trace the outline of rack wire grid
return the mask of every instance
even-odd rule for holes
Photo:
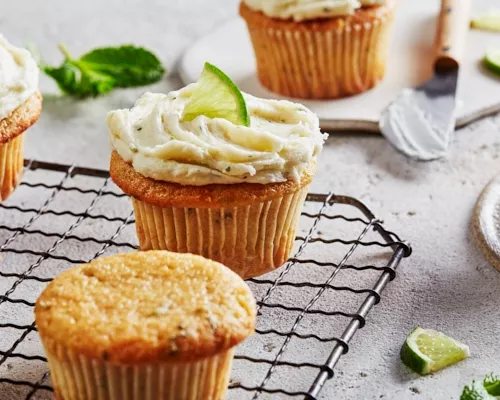
[[[294,398],[317,399],[324,384],[334,376],[334,369],[341,356],[348,352],[350,340],[358,330],[365,326],[365,319],[371,308],[381,300],[381,293],[389,282],[394,279],[400,261],[411,254],[411,247],[394,233],[384,229],[382,224],[360,200],[331,194],[309,194],[302,214],[293,257],[281,268],[269,274],[248,281],[258,301],[257,333],[237,348],[228,399],[269,399]],[[36,299],[46,285],[55,276],[72,265],[88,262],[102,255],[135,250],[137,246],[132,208],[129,199],[111,181],[107,171],[34,161],[26,161],[23,181],[14,194],[0,206],[0,396],[3,400],[28,399],[53,399],[53,394],[48,369],[34,321],[33,309]]]

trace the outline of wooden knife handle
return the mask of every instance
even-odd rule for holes
[[[455,69],[459,66],[464,49],[467,34],[469,27],[469,13],[471,0],[441,0],[441,8],[438,21],[437,28],[435,58],[435,71]]]

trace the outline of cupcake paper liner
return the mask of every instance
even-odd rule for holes
[[[271,91],[286,96],[307,99],[321,99],[345,97],[363,92],[375,86],[384,77],[393,10],[389,7],[387,13],[362,22],[338,24],[333,28],[319,27],[313,23],[299,23],[283,25],[261,14],[247,9],[242,14],[247,23],[257,61],[258,76],[262,84]],[[262,23],[261,18],[268,19],[267,23]]]
[[[0,201],[4,200],[12,193],[19,183],[21,179],[23,170],[24,133],[4,143],[0,143]]]
[[[157,207],[133,198],[136,221],[136,228],[141,250],[167,250],[177,252],[198,254],[221,263],[227,266],[244,278],[254,277],[275,269],[287,260],[293,248],[297,225],[308,187],[306,186],[279,198],[246,206],[215,208],[193,208]]]
[[[105,361],[92,359],[74,353],[62,346],[56,346],[46,351],[56,398],[67,400],[181,400],[220,400],[225,398],[234,354],[233,349],[199,361],[188,363],[160,363],[133,365],[118,365],[109,363]]]

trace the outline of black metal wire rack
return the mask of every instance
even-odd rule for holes
[[[248,281],[258,301],[258,322],[256,334],[237,348],[228,399],[269,399],[292,398],[318,399],[325,383],[334,376],[334,369],[342,355],[349,351],[349,342],[357,331],[365,326],[367,314],[381,299],[381,293],[389,282],[394,279],[400,261],[411,254],[411,247],[394,233],[387,230],[365,205],[355,199],[331,194],[309,194],[301,220],[293,257],[281,268],[271,274]],[[127,197],[110,180],[107,171],[27,160],[23,183],[0,208],[0,399],[52,399],[53,394],[46,362],[33,319],[34,302],[47,283],[57,274],[72,265],[87,262],[104,254],[135,250],[137,246],[132,209]]]

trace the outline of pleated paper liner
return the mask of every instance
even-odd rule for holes
[[[4,143],[0,143],[0,201],[4,200],[12,193],[19,183],[21,179],[23,170],[24,133]]]
[[[133,198],[137,232],[141,250],[167,250],[178,252],[198,254],[226,265],[245,279],[261,275],[279,267],[288,259],[293,247],[297,225],[308,190],[308,185],[279,198],[244,206],[217,208],[186,208],[154,206]]]
[[[375,86],[384,77],[389,44],[389,37],[393,19],[394,7],[392,3],[385,6],[373,7],[373,11],[357,11],[352,22],[349,17],[313,22],[302,22],[284,21],[272,19],[259,12],[252,11],[246,4],[241,4],[240,13],[247,23],[256,56],[258,76],[262,84],[271,91],[284,96],[306,99],[329,99],[345,97],[363,92]]]
[[[149,363],[134,365],[114,364],[101,360],[90,359],[82,355],[76,354],[60,345],[49,349],[46,345],[46,351],[56,398],[68,400],[87,400],[91,399],[108,400],[176,400],[180,399],[189,400],[217,400],[224,399],[229,381],[234,350],[230,349],[214,356],[190,363]]]

